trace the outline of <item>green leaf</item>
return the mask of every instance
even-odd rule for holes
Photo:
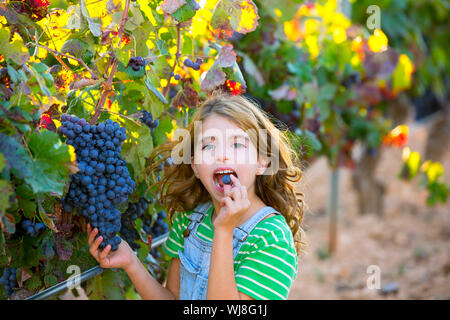
[[[24,215],[28,218],[32,218],[35,214],[36,210],[36,205],[34,201],[27,200],[25,199],[19,198],[18,203],[19,201],[19,206],[23,211]]]
[[[166,44],[164,40],[159,39],[158,38],[157,43],[158,51],[159,49],[161,55],[167,55],[169,54]]]
[[[101,29],[101,24],[94,21],[94,19],[90,17],[88,10],[86,6],[85,0],[80,0],[80,7],[82,15],[87,19],[88,23],[89,29],[94,36],[96,37],[100,37],[102,32]]]
[[[312,132],[308,130],[305,130],[305,137],[306,135],[308,145],[315,151],[319,151],[322,149],[322,145],[320,141],[318,139],[316,135]]]
[[[336,84],[330,83],[328,83],[323,86],[319,88],[319,99],[324,100],[332,100],[334,97],[338,87]]]
[[[0,172],[1,172],[6,164],[6,161],[2,153],[0,153]]]
[[[10,33],[7,29],[2,27],[0,31],[0,52],[4,57],[6,61],[10,59],[19,65],[23,65],[25,63],[29,60],[29,52],[25,49],[23,41],[19,40],[15,40],[14,42],[10,43],[9,41]]]
[[[46,285],[47,287],[48,285],[48,287],[56,285],[58,282],[57,278],[54,275],[50,274],[51,275],[47,275],[44,277],[44,281]]]
[[[34,290],[38,289],[42,284],[42,283],[40,279],[40,274],[38,273],[34,273],[31,278],[26,280],[25,283],[25,285],[28,289],[33,291]]]
[[[61,49],[61,53],[68,54],[77,58],[81,58],[87,49],[87,44],[86,44],[82,41],[79,39],[68,39],[63,45]]]
[[[126,118],[115,118],[127,129],[127,138],[122,145],[122,155],[127,162],[133,167],[135,174],[135,179],[138,180],[138,178],[142,176],[145,169],[145,158],[149,156],[153,148],[153,143],[149,128],[143,124],[139,125],[133,121]]]
[[[178,22],[184,22],[190,19],[194,16],[196,12],[193,8],[194,4],[192,0],[186,0],[186,4],[185,4],[174,12],[171,17],[175,18]]]
[[[104,297],[109,300],[122,300],[124,294],[123,287],[123,283],[121,277],[120,272],[110,269],[106,269],[102,275],[102,284],[104,292]]]
[[[48,130],[44,130],[39,134],[33,131],[28,145],[33,155],[33,164],[31,167],[31,176],[26,178],[27,183],[32,187],[35,193],[44,192],[54,192],[62,196],[63,188],[68,178],[68,171],[66,164],[70,163],[70,156],[68,146],[60,142],[57,134]]]
[[[153,134],[155,141],[157,145],[160,145],[164,143],[168,140],[168,138],[166,134],[167,133],[171,132],[173,128],[172,120],[170,116],[168,115],[163,117],[159,118],[159,125],[156,129]]]
[[[193,54],[193,42],[192,38],[188,34],[184,34],[183,37],[182,55],[189,55]]]
[[[149,77],[146,77],[145,83],[147,87],[159,100],[165,104],[168,104],[168,102],[166,99],[159,90],[152,85]]]
[[[136,43],[135,41],[136,50],[135,55],[138,56],[147,57],[149,54],[149,50],[146,43],[147,41],[150,37],[150,33],[154,32],[153,31],[153,27],[150,21],[146,21],[143,23],[133,31],[133,39],[135,38]]]
[[[8,209],[10,205],[10,199],[8,198],[14,194],[14,190],[13,189],[9,183],[3,180],[0,180],[0,219],[6,213],[6,209]]]
[[[126,24],[125,25],[125,29],[131,31],[135,30],[138,27],[142,24],[145,20],[140,10],[138,5],[135,4],[137,3],[132,3],[129,9],[129,18]]]
[[[44,66],[47,67],[41,63],[31,64],[31,68],[34,72],[34,75],[36,79],[43,94],[47,96],[51,96],[51,93],[47,87],[45,80],[42,75],[41,73],[45,72],[46,71],[42,71]],[[47,70],[47,68],[44,69]]]
[[[31,175],[30,167],[32,162],[31,158],[23,147],[13,138],[2,133],[0,133],[0,148],[6,160],[6,168],[12,171],[14,175],[20,178],[23,178]]]
[[[317,101],[317,87],[312,83],[307,83],[303,85],[301,89],[301,93],[305,96],[307,103],[308,101],[311,105],[315,105]]]

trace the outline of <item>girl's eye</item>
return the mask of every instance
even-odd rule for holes
[[[234,145],[233,146],[236,148],[240,148],[245,147],[245,145],[241,143],[237,142],[236,142],[232,144]]]
[[[211,144],[208,144],[204,146],[203,145],[202,150],[209,150],[213,147],[215,146]]]

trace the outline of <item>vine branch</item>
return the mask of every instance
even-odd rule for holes
[[[28,42],[27,45],[31,44],[32,45],[46,50],[53,54],[58,61],[62,62],[63,65],[67,68],[68,68],[59,58],[58,60],[58,56],[63,56],[69,59],[75,60],[76,61],[83,65],[83,66],[91,75],[94,80],[98,79],[98,77],[86,64],[82,59],[69,55],[65,54],[49,48],[49,47],[35,43],[31,42]]]
[[[111,64],[112,64],[110,73],[106,83],[104,83],[103,90],[101,97],[96,106],[94,115],[91,120],[89,124],[95,124],[103,110],[103,107],[109,94],[112,89],[112,84],[114,75],[117,69],[118,61],[115,57],[114,50],[113,50],[112,54],[107,64],[106,72]],[[119,47],[123,34],[125,25],[128,19],[128,13],[130,4],[130,0],[126,0],[121,22],[118,32],[119,39]]]
[[[175,56],[175,60],[171,70],[171,72],[169,76],[168,82],[166,86],[163,90],[163,94],[166,98],[170,85],[170,82],[172,77],[172,73],[173,73],[178,62],[179,57],[181,56],[180,49],[181,35],[181,31],[180,33],[181,28],[180,24],[177,24],[177,50]]]

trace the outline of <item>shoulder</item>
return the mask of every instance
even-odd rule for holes
[[[241,248],[239,252],[239,257],[235,262],[235,268],[236,282],[239,290],[244,293],[256,299],[287,299],[290,288],[297,274],[298,266],[298,259],[290,229],[283,216],[277,215],[266,219],[257,224],[250,234],[246,243]]]
[[[280,214],[266,218],[255,226],[254,230],[252,230],[252,234],[258,235],[266,240],[264,243],[265,245],[272,244],[276,243],[285,247],[291,247],[295,249],[292,232],[284,217]]]

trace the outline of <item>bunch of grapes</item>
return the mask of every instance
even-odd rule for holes
[[[143,222],[143,228],[146,233],[151,235],[153,239],[154,238],[160,236],[168,232],[169,230],[167,223],[164,221],[166,217],[166,211],[162,210],[158,212],[156,221],[154,223],[150,228],[151,222],[147,224],[147,220]]]
[[[21,225],[23,229],[29,236],[34,237],[40,234],[46,229],[46,225],[45,224],[41,222],[37,223],[33,223],[33,222],[27,219],[26,219],[24,220],[23,220]]]
[[[142,117],[140,118],[141,122],[148,126],[151,130],[152,133],[158,127],[159,123],[159,119],[153,119],[153,115],[149,112],[145,110],[143,113]]]
[[[186,67],[191,68],[194,70],[199,70],[202,63],[203,62],[201,58],[197,58],[195,62],[188,58],[186,58],[183,63]]]
[[[122,227],[121,228],[120,233],[123,238],[129,245],[133,250],[139,249],[139,245],[134,242],[134,240],[139,240],[140,237],[135,227],[134,222],[137,218],[143,218],[144,214],[148,207],[148,203],[144,198],[140,198],[137,203],[130,203],[127,209],[122,216],[121,223]]]
[[[15,268],[5,268],[2,276],[0,279],[0,283],[4,286],[7,296],[11,296],[14,292],[14,289],[18,287],[17,279],[16,274],[17,269]]]
[[[172,78],[173,76],[175,80],[180,80],[181,79],[181,75],[177,74],[174,74],[174,72],[171,72],[170,75]]]
[[[127,67],[131,67],[134,71],[138,71],[143,67],[147,64],[146,63],[145,59],[139,56],[135,57],[130,58],[129,63],[128,61]]]
[[[126,139],[126,129],[109,119],[96,125],[90,125],[84,120],[72,115],[62,114],[61,119],[62,125],[58,131],[67,137],[66,143],[74,146],[77,157],[79,172],[70,177],[71,183],[67,194],[63,201],[63,207],[66,212],[71,212],[76,206],[79,213],[89,219],[93,228],[98,228],[99,232],[97,236],[101,235],[104,239],[100,245],[101,250],[110,244],[114,252],[122,240],[116,234],[121,229],[121,212],[116,208],[118,204],[125,202],[135,187],[135,183],[131,178],[125,162],[120,155],[122,142]]]

